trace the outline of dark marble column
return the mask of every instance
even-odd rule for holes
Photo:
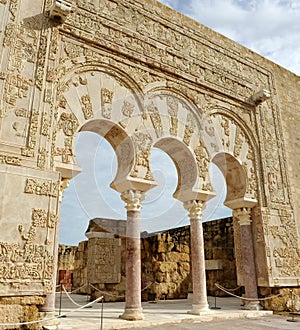
[[[144,198],[144,193],[130,189],[121,195],[122,200],[126,203],[127,215],[126,240],[126,286],[125,309],[124,313],[119,317],[128,320],[139,320],[143,319],[143,315],[141,301],[141,260],[140,237],[140,215],[141,203]]]
[[[193,301],[192,310],[188,313],[199,315],[205,312],[207,313],[209,311],[209,307],[207,299],[205,265],[204,242],[203,234],[202,217],[202,210],[206,203],[199,201],[191,201],[185,203],[184,206],[189,212],[190,222],[191,255],[192,269],[193,291]]]
[[[251,215],[251,208],[245,208],[247,207],[233,210],[233,215],[238,221],[240,226],[241,246],[242,262],[244,273],[245,298],[245,309],[261,309],[258,298],[257,285],[257,279],[256,272],[254,251],[252,229],[251,222],[252,224]]]

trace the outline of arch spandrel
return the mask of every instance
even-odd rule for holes
[[[56,129],[53,139],[52,156],[53,164],[57,170],[69,167],[71,172],[78,165],[73,152],[73,147],[74,139],[78,131],[91,131],[101,135],[108,140],[116,152],[119,164],[116,181],[120,182],[120,177],[124,182],[124,178],[129,175],[134,163],[134,148],[127,132],[134,127],[131,122],[140,121],[142,108],[141,103],[141,96],[130,89],[130,80],[118,75],[119,71],[112,74],[112,69],[108,70],[104,67],[96,67],[86,66],[78,70],[74,70],[73,74],[68,74],[64,81],[59,85],[56,103],[56,121],[54,125]],[[68,176],[72,177],[72,173]],[[129,130],[127,126],[129,123]]]
[[[256,142],[249,127],[242,125],[241,119],[238,124],[232,113],[220,113],[216,112],[207,117],[203,122],[202,130],[203,134],[203,142],[210,159],[220,168],[226,180],[228,190],[225,204],[232,208],[239,204],[249,204],[253,205],[257,203],[258,197],[258,185],[257,181],[258,175],[258,168],[255,157]],[[235,203],[232,201],[238,201]]]

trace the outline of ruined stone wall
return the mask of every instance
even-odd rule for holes
[[[148,237],[142,238],[142,287],[145,288],[150,285],[150,287],[141,293],[144,300],[152,300],[182,298],[186,298],[189,291],[192,291],[192,286],[190,256],[190,226],[177,228]],[[237,284],[235,258],[234,251],[234,243],[232,218],[223,219],[204,223],[203,224],[206,266],[207,286],[208,294],[221,296],[226,295],[215,287],[216,282],[227,288],[236,288]]]
[[[192,286],[190,256],[190,230],[189,226],[178,228],[144,237],[141,241],[142,259],[142,299],[147,301],[165,299],[186,298],[189,291],[192,291]],[[94,288],[85,287],[76,292],[83,293],[92,293],[92,299],[104,294],[106,301],[123,301],[125,292],[125,265],[126,239],[107,237],[95,237],[80,243],[78,247],[70,247],[60,246],[59,269],[73,270],[73,289],[77,289],[89,283],[93,284]],[[228,218],[211,222],[203,223],[205,246],[206,268],[208,294],[222,296],[223,292],[216,289],[215,284],[216,282],[228,288],[233,288],[237,287],[232,218]],[[121,242],[121,248],[117,250],[111,248],[113,239],[115,247]],[[73,251],[66,255],[64,251]],[[96,270],[99,263],[100,269]]]
[[[190,243],[189,226],[167,231],[148,237],[142,239],[141,247],[142,249],[142,288],[149,288],[141,292],[143,300],[155,300],[181,298],[187,298],[189,286],[191,280],[190,269]]]
[[[84,241],[80,242],[77,249],[76,248],[73,270],[73,288],[76,289],[80,288],[83,286],[87,285],[88,281],[87,280],[87,271],[88,249],[88,243],[87,241]],[[87,292],[87,287],[82,288],[84,289],[78,291],[79,293],[83,293]]]

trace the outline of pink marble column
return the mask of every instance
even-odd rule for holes
[[[125,312],[119,317],[128,320],[139,320],[143,319],[143,315],[141,301],[141,259],[140,236],[140,215],[141,203],[144,198],[144,193],[134,190],[130,190],[121,194],[122,200],[126,203],[127,215],[126,240],[126,285],[125,308]]]
[[[56,286],[57,271],[58,261],[58,251],[60,235],[60,212],[61,204],[63,196],[63,191],[68,187],[69,183],[69,179],[63,179],[60,185],[59,200],[57,210],[57,219],[55,235],[54,240],[54,266],[53,271],[52,284],[53,288],[51,293],[47,295],[44,305],[39,306],[39,312],[43,318],[52,318],[55,314],[55,308]],[[55,325],[59,324],[59,320],[55,319],[47,322],[42,324],[46,325]]]
[[[233,210],[233,215],[238,221],[240,226],[241,246],[242,262],[244,273],[245,299],[246,297],[244,309],[252,309],[256,310],[261,309],[258,298],[257,285],[257,279],[256,272],[254,251],[252,231],[251,222],[252,224],[251,215],[251,208],[242,208]]]
[[[202,210],[206,204],[201,201],[194,201],[196,200],[184,203],[184,207],[189,211],[190,223],[191,256],[192,268],[193,292],[193,301],[192,310],[188,313],[192,314],[199,315],[203,313],[207,313],[209,311],[209,307],[207,299],[205,264],[204,243],[202,221]]]

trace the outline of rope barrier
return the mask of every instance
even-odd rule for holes
[[[89,286],[89,283],[86,284],[80,287],[69,292],[67,293],[72,294],[78,291],[87,286]],[[60,284],[56,286],[56,288],[61,286],[62,285],[64,284]],[[61,292],[56,292],[56,294],[58,294]]]
[[[93,301],[72,311],[60,315],[55,317],[47,318],[29,322],[19,323],[14,323],[0,324],[0,327],[5,326],[18,326],[34,324],[47,322],[50,321],[64,317],[65,317],[78,311],[87,307],[91,306],[104,298],[102,295],[101,297],[99,297]]]
[[[124,295],[116,295],[103,291],[100,290],[90,283],[89,286],[90,284],[90,288],[91,287],[97,291],[103,294],[113,297],[117,297],[121,298],[122,296],[122,298],[126,296]],[[142,292],[149,288],[153,283],[152,281],[151,283],[150,283],[145,287],[140,291]]]
[[[64,292],[70,301],[75,305],[79,307],[84,306],[82,305],[81,305],[74,301],[63,285],[62,286],[62,287],[64,291]]]
[[[280,294],[279,294],[264,298],[247,298],[236,295],[232,293],[227,289],[223,287],[217,283],[215,283],[215,286],[219,289],[230,295],[239,299],[242,299],[248,301],[263,301],[271,299],[277,297],[282,296],[281,292]]]

